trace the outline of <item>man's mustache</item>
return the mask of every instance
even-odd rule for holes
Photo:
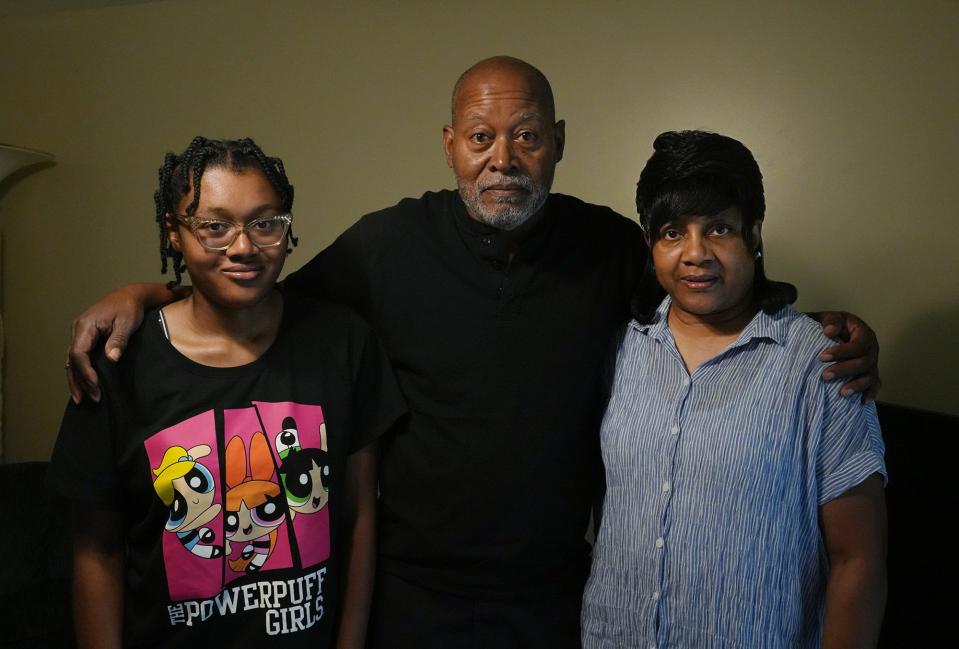
[[[480,191],[484,191],[493,187],[504,188],[519,188],[529,192],[534,191],[534,183],[530,177],[522,175],[516,176],[503,176],[484,179],[478,181],[477,186]]]

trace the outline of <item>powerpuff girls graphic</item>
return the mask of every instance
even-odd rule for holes
[[[252,402],[250,407],[204,412],[157,432],[145,441],[154,492],[167,513],[161,537],[163,560],[171,603],[223,597],[235,580],[268,580],[278,578],[265,573],[278,570],[310,568],[330,558],[330,517],[331,479],[325,421],[320,406],[283,402]]]

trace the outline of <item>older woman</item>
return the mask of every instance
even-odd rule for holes
[[[765,208],[761,173],[751,153],[740,142],[717,134],[691,131],[660,134],[638,184],[637,205],[652,257],[634,303],[634,315],[621,340],[601,439],[608,487],[583,610],[584,647],[591,649],[610,647],[874,647],[885,598],[885,532],[883,447],[874,406],[840,396],[838,384],[821,382],[817,352],[831,344],[817,323],[788,306],[797,297],[793,286],[767,280],[763,266],[762,225]]]

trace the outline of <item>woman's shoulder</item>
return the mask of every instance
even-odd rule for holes
[[[786,305],[768,316],[775,322],[783,333],[783,345],[790,351],[796,354],[811,354],[817,357],[819,352],[836,342],[823,334],[822,325],[810,316],[797,310],[792,305]]]
[[[788,357],[792,373],[803,383],[808,394],[817,395],[828,400],[847,400],[839,394],[842,381],[824,381],[821,376],[830,363],[820,361],[819,356],[821,352],[840,341],[824,336],[821,324],[807,314],[800,312],[789,306],[785,306],[777,313],[785,325],[785,335],[782,343]]]

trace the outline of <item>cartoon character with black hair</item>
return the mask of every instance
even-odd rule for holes
[[[280,474],[292,518],[295,513],[306,514],[313,514],[325,507],[329,499],[330,469],[327,458],[327,452],[319,448],[301,448],[296,422],[293,417],[286,417],[282,423],[282,429],[275,439],[275,447],[281,461]],[[326,439],[325,424],[320,424],[320,439]]]
[[[164,530],[175,534],[185,549],[197,556],[204,558],[215,558],[223,555],[223,548],[219,545],[212,545],[216,535],[210,528],[204,526],[219,514],[221,505],[213,503],[216,492],[214,479],[209,470],[197,460],[210,454],[211,450],[208,445],[197,445],[188,450],[181,446],[172,446],[166,450],[160,465],[152,471],[156,477],[153,484],[155,491],[168,509],[168,518]]]

